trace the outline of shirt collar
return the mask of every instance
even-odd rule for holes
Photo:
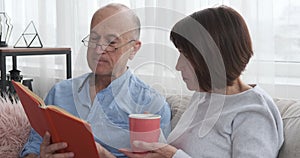
[[[123,84],[124,81],[132,75],[132,73],[130,69],[128,68],[123,74],[114,80],[109,84],[107,88],[112,87],[118,86],[122,84]],[[79,87],[77,91],[79,93],[81,92],[84,87],[89,87],[88,84],[89,79],[93,74],[94,73],[89,73],[82,82]]]
[[[116,87],[118,87],[124,83],[132,74],[131,70],[127,69],[123,74],[114,80],[109,84],[107,88]]]

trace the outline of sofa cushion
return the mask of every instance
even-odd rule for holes
[[[30,127],[30,125],[28,121],[24,111],[20,103],[12,103],[11,101],[4,98],[0,97],[0,157],[3,158],[14,158],[18,157],[19,153],[26,141],[29,135]]]
[[[300,157],[300,133],[299,135],[300,129],[300,101],[293,100],[275,99],[274,100],[278,107],[281,114],[284,125],[284,143],[279,153],[279,154],[278,158],[293,158]]]
[[[169,104],[171,108],[171,115],[172,113],[171,120],[171,124],[172,130],[175,127],[178,121],[183,113],[186,109],[189,104],[191,97],[192,96],[182,95],[169,95],[171,96],[167,96],[166,99]]]

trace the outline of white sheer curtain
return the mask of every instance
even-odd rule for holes
[[[142,23],[142,29],[141,38],[143,45],[141,49],[133,61],[129,63],[132,70],[145,81],[165,94],[173,93],[182,94],[188,94],[184,84],[181,80],[180,74],[174,68],[177,60],[178,54],[169,39],[169,33],[173,24],[183,17],[204,8],[223,4],[233,7],[242,14],[248,24],[252,37],[255,56],[252,59],[243,75],[243,79],[249,83],[254,83],[259,84],[265,89],[274,97],[300,98],[300,94],[298,92],[300,88],[300,73],[296,71],[299,66],[300,58],[300,47],[299,43],[300,39],[299,29],[300,3],[296,0],[289,0],[285,1],[275,0],[237,0],[233,1],[227,0],[190,0],[188,1],[176,0],[89,0],[18,0],[0,0],[0,9],[6,12],[10,17],[14,28],[8,45],[14,45],[17,39],[32,19],[34,23],[45,47],[71,47],[72,51],[72,56],[73,76],[77,76],[85,72],[89,71],[85,57],[86,50],[81,43],[81,39],[89,33],[89,25],[93,12],[101,6],[113,2],[122,3],[134,9],[141,19]],[[65,61],[63,56],[49,56],[33,57],[18,57],[18,68],[25,77],[34,79],[33,85],[35,92],[44,97],[47,91],[52,87],[54,83],[65,78]]]
[[[12,35],[9,41],[9,45],[14,46],[17,40],[23,32],[30,21],[33,21],[36,27],[44,47],[70,47],[72,51],[72,58],[73,76],[78,75],[78,72],[83,72],[87,67],[85,63],[85,56],[81,42],[81,39],[88,33],[90,20],[93,13],[99,6],[99,2],[91,0],[87,2],[83,0],[79,0],[75,1],[71,0],[58,1],[48,0],[2,0],[1,7],[10,16],[12,25],[13,25]],[[51,55],[47,56],[30,56],[18,57],[18,69],[21,70],[21,74],[26,78],[33,78],[33,90],[43,98],[56,81],[58,81],[66,78],[65,69],[66,69],[65,62],[65,55],[60,55],[56,56]],[[8,71],[12,68],[8,58]]]

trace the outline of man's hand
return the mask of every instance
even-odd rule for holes
[[[131,158],[172,158],[175,153],[176,153],[177,149],[174,147],[170,145],[161,143],[150,143],[139,141],[134,141],[133,144],[134,145],[139,148],[145,150],[149,152],[143,153],[135,153],[129,150],[125,149],[119,149],[119,151],[123,153],[127,156]]]
[[[67,143],[64,142],[51,144],[50,140],[50,136],[49,132],[46,132],[43,138],[43,141],[40,147],[40,158],[72,158],[74,157],[74,153],[73,152],[61,153],[56,153],[56,151],[63,149],[67,147]]]

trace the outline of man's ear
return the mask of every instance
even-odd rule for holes
[[[131,51],[129,58],[131,60],[132,60],[140,48],[141,46],[141,41],[138,40],[134,41],[133,50],[134,51]]]

